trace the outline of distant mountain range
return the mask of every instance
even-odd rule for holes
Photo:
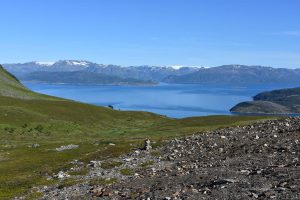
[[[92,81],[88,81],[87,79],[91,79],[95,80],[95,84],[120,84],[118,83],[127,84],[153,84],[161,81],[168,76],[173,75],[182,75],[194,72],[198,70],[197,68],[185,67],[179,69],[175,69],[171,67],[138,66],[134,66],[124,67],[116,65],[108,65],[98,64],[86,61],[68,60],[62,60],[54,63],[34,62],[10,64],[2,64],[6,69],[17,77],[22,81],[49,82],[58,83],[62,83],[67,79],[62,76],[68,75],[68,83],[88,83],[92,84]],[[84,73],[80,73],[81,77],[76,77],[79,73],[77,72],[86,72]],[[70,77],[72,76],[72,82]],[[98,80],[96,81],[96,75]],[[98,75],[94,74],[102,74]]]
[[[260,93],[253,97],[253,101],[244,102],[240,103],[233,107],[230,111],[235,113],[256,114],[299,114],[300,112],[300,88],[289,88],[291,89],[272,90],[274,91]]]
[[[71,71],[55,72],[51,72],[41,71],[39,72],[34,72],[27,74],[29,75],[22,76],[22,81],[30,82],[49,83],[53,83],[60,84],[58,83],[69,84],[76,84],[99,85],[148,85],[155,84],[154,82],[150,81],[139,80],[132,78],[122,78],[117,76],[113,76],[99,73],[95,73],[86,71]]]
[[[257,66],[233,65],[226,65],[222,66],[209,68],[199,68],[196,72],[183,75],[172,75],[167,77],[162,81],[167,83],[192,84],[216,84],[220,83],[230,85],[242,85],[265,84],[269,84],[292,83],[300,83],[300,69],[293,69],[277,68]]]
[[[284,83],[300,84],[300,69],[293,69],[277,68],[258,66],[232,65],[227,65],[216,67],[207,68],[201,67],[183,67],[177,68],[166,66],[134,66],[124,67],[117,65],[105,65],[86,61],[70,60],[62,60],[52,63],[38,62],[34,62],[10,64],[4,64],[4,67],[22,81],[58,83],[98,84],[114,84],[118,85],[122,84],[131,85],[147,85],[162,82],[173,84],[222,84],[243,86],[241,85]]]

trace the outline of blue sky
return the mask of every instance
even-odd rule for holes
[[[0,62],[5,63],[34,61],[53,61],[61,59],[76,59],[93,61],[98,63],[127,65],[174,65],[215,66],[225,64],[235,64],[260,65],[280,67],[300,68],[300,0],[294,0],[25,0],[0,0],[0,27]]]

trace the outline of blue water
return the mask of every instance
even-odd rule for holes
[[[230,115],[229,109],[240,102],[251,100],[253,96],[259,92],[288,87],[293,87],[291,86],[276,85],[243,87],[219,86],[189,85],[174,85],[162,84],[155,86],[101,86],[97,85],[93,86],[89,85],[73,85],[51,84],[43,84],[23,83],[29,88],[37,92],[54,96],[61,97],[78,101],[102,106],[113,105],[115,109],[126,110],[139,110],[152,112],[176,118],[196,116],[219,115]]]

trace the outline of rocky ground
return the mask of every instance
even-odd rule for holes
[[[88,174],[83,176],[75,176],[83,182],[70,186],[56,186],[40,188],[44,195],[41,199],[167,199],[296,199],[300,199],[300,118],[295,118],[267,121],[241,127],[228,128],[211,132],[197,134],[183,138],[175,139],[168,142],[162,147],[150,150],[137,150],[131,153],[109,161],[91,161]],[[108,168],[106,162],[110,162],[112,167]],[[64,178],[63,172],[60,178]]]

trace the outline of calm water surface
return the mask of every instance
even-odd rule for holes
[[[230,115],[229,109],[241,101],[246,101],[251,100],[254,95],[263,91],[288,87],[293,87],[291,86],[278,86],[276,85],[244,87],[216,86],[190,85],[173,85],[162,84],[155,86],[109,86],[73,85],[51,84],[42,84],[24,83],[26,86],[34,91],[41,93],[88,103],[102,106],[113,105],[115,109],[126,110],[140,110],[147,111],[169,116],[170,117],[179,118],[195,116],[218,115]]]

